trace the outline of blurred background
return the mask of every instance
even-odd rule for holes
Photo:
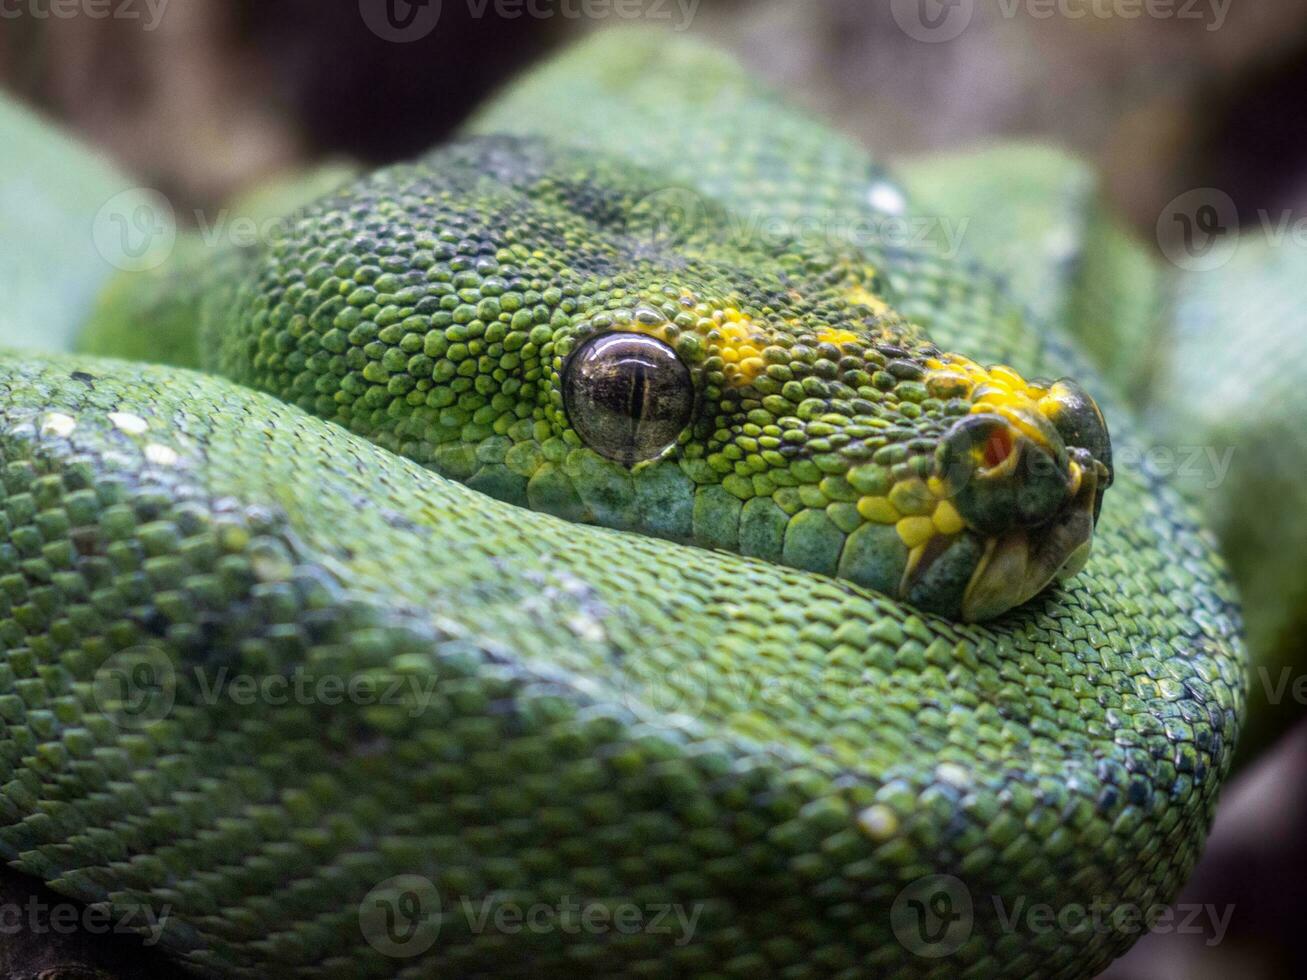
[[[1215,187],[1230,195],[1246,223],[1262,212],[1304,216],[1307,206],[1307,3],[1294,0],[696,0],[0,0],[0,86],[99,147],[142,183],[160,190],[185,214],[216,210],[229,196],[260,181],[325,160],[385,162],[416,154],[447,135],[484,98],[519,69],[581,33],[638,17],[717,40],[752,68],[889,160],[1020,137],[1068,147],[1100,168],[1109,198],[1149,245],[1166,203],[1192,188]],[[1300,730],[1240,776],[1227,791],[1207,855],[1181,902],[1206,905],[1229,925],[1224,931],[1173,929],[1148,936],[1108,973],[1115,979],[1307,976],[1298,920],[1307,908],[1307,840],[1302,832],[1307,783],[1307,731]]]
[[[1121,209],[1141,228],[1147,228],[1167,201],[1188,188],[1216,185],[1234,197],[1243,215],[1307,200],[1307,5],[1295,0],[759,0],[419,0],[131,0],[0,0],[0,84],[102,146],[123,165],[185,207],[212,206],[252,180],[322,157],[347,156],[375,164],[415,154],[445,136],[477,103],[516,70],[583,31],[642,18],[716,39],[739,52],[751,67],[889,157],[1020,136],[1055,140],[1098,163]],[[405,29],[387,27],[386,4],[413,19]],[[107,16],[81,15],[86,6],[113,11]]]

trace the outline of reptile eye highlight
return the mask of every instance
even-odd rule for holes
[[[588,447],[608,458],[628,466],[658,457],[672,447],[691,420],[694,407],[694,386],[689,370],[671,348],[655,338],[635,333],[613,333],[589,340],[572,355],[563,371],[564,405],[570,424]]]

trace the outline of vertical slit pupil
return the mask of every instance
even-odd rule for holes
[[[642,360],[632,360],[630,367],[630,380],[628,410],[630,422],[630,444],[633,450],[639,449],[641,428],[650,407],[647,402],[650,384],[649,373],[650,369],[648,364]],[[638,461],[638,455],[630,461]]]
[[[694,405],[694,386],[689,370],[671,348],[656,338],[634,333],[611,333],[589,340],[574,353],[564,368],[563,384],[564,406],[570,424],[586,445],[602,455],[628,466],[658,456],[674,445],[690,421]]]

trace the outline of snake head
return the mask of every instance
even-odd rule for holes
[[[1075,381],[1029,382],[1007,367],[985,368],[961,356],[941,352],[887,312],[873,334],[818,328],[810,345],[779,333],[754,335],[723,314],[688,339],[639,332],[666,322],[650,315],[592,333],[561,363],[562,403],[580,442],[638,477],[667,464],[683,466],[698,482],[691,542],[733,545],[805,569],[833,574],[952,618],[973,622],[992,619],[1034,597],[1056,578],[1074,576],[1085,564],[1105,491],[1112,479],[1110,438],[1100,410]],[[718,352],[724,384],[701,400],[684,353],[702,349],[705,336]],[[714,505],[733,496],[748,498],[741,508],[720,507],[737,522],[735,533],[714,538]],[[762,522],[782,518],[768,555]],[[753,369],[739,352],[744,346],[762,353]],[[714,452],[698,463],[697,441]]]
[[[214,296],[205,317],[210,367],[324,416],[488,496],[573,521],[677,541],[844,580],[951,619],[993,619],[1083,563],[1112,466],[1107,430],[1092,400],[1074,383],[1039,384],[940,350],[898,306],[899,291],[855,244],[796,234],[765,235],[708,201],[686,222],[666,222],[649,202],[666,200],[664,179],[626,163],[538,140],[492,137],[447,146],[421,166],[399,165],[307,208],[292,234],[260,246],[232,297]],[[975,334],[966,298],[937,302],[933,322],[956,338]]]
[[[1033,598],[1054,579],[1071,577],[1085,567],[1105,491],[1112,481],[1110,434],[1093,399],[1074,380],[1026,383],[1010,368],[980,369],[968,363],[968,372],[986,377],[970,392],[972,413],[951,427],[937,448],[937,479],[970,534],[980,541],[979,558],[961,596],[960,617],[968,621],[986,620]]]

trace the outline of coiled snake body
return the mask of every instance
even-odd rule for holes
[[[0,554],[3,857],[68,896],[157,913],[166,950],[201,971],[246,976],[605,975],[819,976],[1090,975],[1137,938],[1119,927],[1031,930],[1004,913],[1023,904],[1145,909],[1170,900],[1197,857],[1241,719],[1239,615],[1212,541],[1177,494],[1148,471],[1112,467],[1112,451],[1135,440],[1130,414],[1056,326],[1033,319],[984,269],[922,249],[812,229],[807,219],[911,206],[893,180],[837,137],[774,101],[711,51],[617,34],[590,44],[494,105],[469,136],[415,163],[379,172],[311,205],[286,235],[205,269],[194,312],[204,373],[75,355],[5,359],[0,374],[4,541]],[[638,908],[641,929],[563,928],[505,935],[466,908],[565,908]],[[694,927],[678,938],[649,926],[656,908],[692,909]],[[142,669],[154,680],[142,710],[114,683]],[[570,90],[604,93],[580,122]]]

